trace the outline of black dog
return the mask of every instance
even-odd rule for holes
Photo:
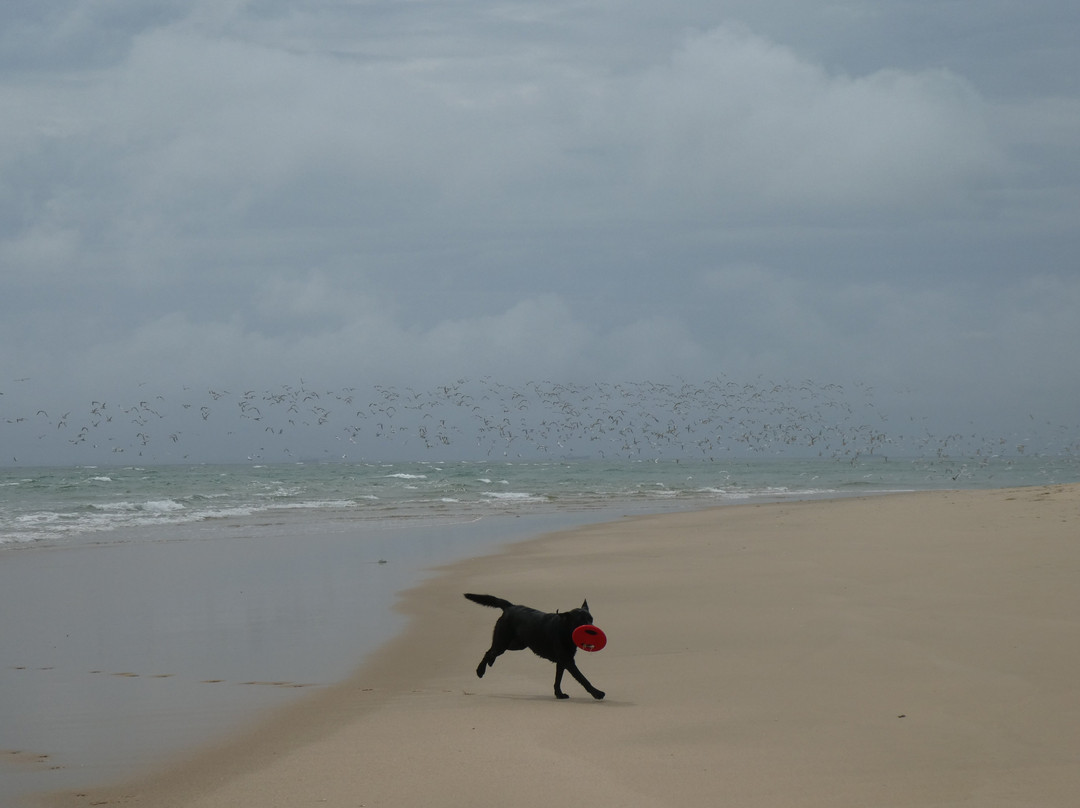
[[[577,648],[572,639],[573,630],[579,626],[593,624],[586,600],[580,608],[561,613],[545,613],[529,607],[513,604],[503,599],[488,595],[465,594],[466,598],[482,605],[502,609],[503,613],[495,624],[491,647],[485,654],[476,671],[478,677],[483,677],[487,666],[493,666],[496,658],[507,650],[532,650],[535,654],[556,664],[554,695],[561,700],[569,697],[561,690],[561,682],[564,671],[568,671],[596,700],[605,698],[605,693],[595,688],[578,669],[574,661]]]

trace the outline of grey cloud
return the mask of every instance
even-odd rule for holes
[[[403,384],[460,375],[608,378],[663,374],[862,378],[912,390],[912,407],[1009,418],[1030,402],[1065,419],[1080,370],[1066,346],[1076,344],[1080,105],[1065,39],[1078,15],[1068,4],[993,3],[976,17],[952,3],[657,3],[641,1],[613,6],[459,3],[45,3],[5,7],[0,72],[0,339],[0,380],[35,376],[37,396],[89,398],[96,386],[215,383],[223,377],[271,386],[307,374],[344,386],[359,376]]]

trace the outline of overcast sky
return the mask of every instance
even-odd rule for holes
[[[896,415],[1019,433],[1037,423],[1075,445],[1080,399],[1080,10],[1075,0],[837,0],[515,2],[476,0],[9,0],[0,7],[0,405],[6,422],[45,409],[81,410],[118,396],[218,387],[268,390],[298,383],[325,389],[382,384],[429,388],[460,377],[506,380],[758,379],[868,385]],[[1,423],[14,446],[24,435]]]

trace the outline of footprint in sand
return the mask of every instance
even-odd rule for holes
[[[49,755],[42,753],[33,753],[22,750],[0,750],[0,760],[6,761],[18,766],[25,768],[37,770],[60,770],[62,766],[51,764]]]

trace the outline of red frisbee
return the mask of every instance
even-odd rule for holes
[[[599,651],[605,647],[607,641],[606,636],[602,630],[594,625],[583,625],[576,628],[572,634],[572,639],[576,646],[582,650],[589,652]]]

